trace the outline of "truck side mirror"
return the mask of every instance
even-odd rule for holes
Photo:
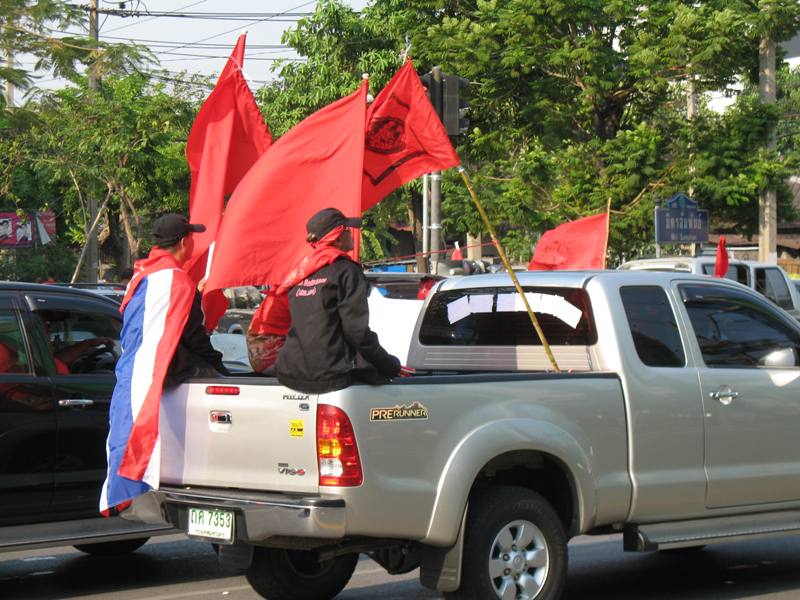
[[[770,368],[771,367],[793,367],[797,366],[797,353],[794,347],[790,347],[772,351],[759,360],[759,365]]]

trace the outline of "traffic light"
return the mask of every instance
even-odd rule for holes
[[[464,133],[468,130],[470,124],[467,115],[469,110],[465,94],[469,84],[468,80],[454,75],[444,75],[442,99],[442,121],[449,136],[454,136]]]
[[[468,130],[470,123],[467,115],[469,110],[465,92],[469,85],[468,80],[457,76],[442,74],[439,70],[439,80],[434,76],[439,67],[435,67],[433,71],[420,76],[420,80],[425,87],[429,98],[437,114],[445,127],[447,135],[454,136],[464,133]]]
[[[433,71],[420,76],[420,79],[427,92],[428,97],[435,111],[441,120],[442,116],[442,81],[436,81]]]

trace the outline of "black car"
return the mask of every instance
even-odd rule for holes
[[[89,291],[57,286],[0,282],[0,551],[70,544],[92,554],[113,554],[135,550],[151,535],[171,531],[115,518],[105,519],[98,515],[99,494],[106,475],[106,444],[110,400],[115,383],[114,368],[120,353],[121,318],[118,303]]]
[[[55,285],[79,289],[87,290],[121,303],[125,293],[126,286],[118,283],[56,283]]]

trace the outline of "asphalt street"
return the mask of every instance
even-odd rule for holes
[[[772,600],[797,600],[800,596],[800,537],[718,545],[694,552],[671,554],[623,554],[618,535],[595,538],[577,538],[571,542],[568,585],[564,600],[734,600],[749,599]],[[177,536],[166,536],[152,541],[128,557],[100,558],[84,555],[71,548],[47,549],[0,555],[0,599],[40,600],[61,599],[167,600],[190,599],[253,600],[258,598],[242,576],[219,568],[211,545]],[[402,576],[388,576],[378,565],[367,559],[362,559],[349,585],[339,598],[343,600],[416,600],[441,598],[418,584],[416,571]]]

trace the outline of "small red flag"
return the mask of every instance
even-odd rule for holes
[[[729,260],[726,245],[726,240],[724,236],[720,236],[718,241],[714,276],[720,278],[726,278],[729,268]]]
[[[455,241],[455,247],[451,254],[450,259],[453,260],[463,260],[463,253],[460,247],[459,242]]]
[[[413,66],[412,61],[408,60],[377,96],[367,112],[367,120],[361,208],[366,211],[400,186],[427,173],[443,170],[461,164],[445,129],[428,99],[424,88]]]
[[[534,255],[528,266],[528,270],[568,270],[601,269],[605,268],[605,257],[608,235],[608,212],[565,223],[544,233],[537,244]]]
[[[233,286],[280,284],[310,248],[306,241],[306,223],[313,214],[326,207],[337,207],[348,217],[360,215],[367,86],[366,80],[356,92],[314,113],[285,134],[256,163],[238,185],[230,199],[218,235],[205,293]]]
[[[206,225],[206,232],[194,234],[194,254],[184,267],[196,283],[205,275],[208,251],[216,237],[222,216],[225,197],[230,194],[249,169],[271,144],[271,136],[241,71],[246,37],[243,33],[239,38],[235,47],[223,70],[215,87],[199,111],[188,138],[186,153],[191,173],[190,206],[190,221]]]

